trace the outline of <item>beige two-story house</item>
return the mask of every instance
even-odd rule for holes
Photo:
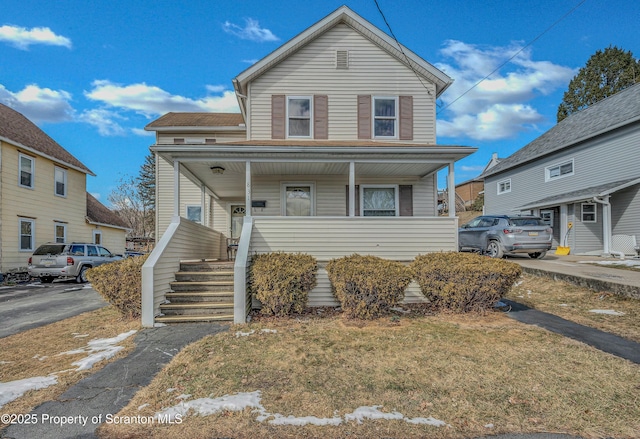
[[[143,269],[143,325],[154,325],[181,259],[224,259],[234,254],[233,320],[243,323],[252,302],[246,291],[246,271],[252,255],[272,251],[305,252],[317,257],[320,266],[318,286],[310,294],[310,306],[336,305],[323,265],[330,259],[359,252],[407,262],[420,253],[457,249],[457,220],[454,209],[447,218],[437,216],[437,172],[447,168],[449,187],[453,188],[454,162],[476,151],[473,147],[436,145],[436,99],[451,85],[452,79],[349,9],[343,6],[307,29],[232,79],[241,112],[236,114],[168,113],[145,128],[156,133],[156,143],[151,147],[157,156],[157,246]],[[227,252],[228,239],[237,239],[237,252]],[[419,300],[419,293],[407,293],[407,300]]]
[[[28,259],[38,246],[47,242],[93,242],[102,244],[114,253],[124,253],[126,225],[115,215],[86,192],[86,175],[94,175],[91,170],[20,113],[0,103],[0,273],[26,272]]]

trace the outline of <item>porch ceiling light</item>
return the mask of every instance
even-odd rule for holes
[[[210,168],[213,174],[223,174],[225,170],[225,168],[221,166],[213,166]]]

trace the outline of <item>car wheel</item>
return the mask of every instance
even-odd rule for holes
[[[45,277],[41,277],[40,280],[41,283],[52,283],[54,279],[52,276],[43,276]]]
[[[529,256],[534,259],[541,259],[545,257],[547,252],[546,251],[542,251],[542,252],[529,253]]]
[[[89,268],[90,267],[84,266],[82,266],[80,272],[76,278],[76,282],[79,283],[85,283],[88,281],[86,277],[86,273]]]
[[[493,240],[489,242],[487,246],[486,253],[489,257],[493,258],[497,258],[499,259],[503,257],[504,253],[499,242]]]

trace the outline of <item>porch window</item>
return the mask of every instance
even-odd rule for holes
[[[398,186],[380,186],[376,185],[364,186],[363,184],[361,192],[361,201],[360,203],[362,216],[398,216],[398,207],[399,203],[398,196]]]
[[[397,98],[393,97],[373,97],[374,122],[374,137],[392,138],[396,138],[397,116]]]
[[[507,193],[511,192],[511,179],[507,179],[502,181],[498,182],[497,187],[497,191],[498,195],[500,194]]]
[[[283,184],[283,208],[285,216],[312,216],[315,214],[314,209],[314,184],[306,184]]]
[[[288,97],[287,113],[288,129],[288,137],[311,137],[311,110],[312,106],[311,101],[311,97],[295,96],[293,97]]]
[[[597,222],[597,215],[596,204],[592,203],[581,203],[581,216],[582,222]]]
[[[186,208],[186,215],[189,220],[197,223],[201,223],[202,217],[202,209],[200,205],[187,205]]]
[[[553,165],[545,168],[545,181],[553,180],[564,177],[574,175],[574,160],[572,159],[565,162]]]

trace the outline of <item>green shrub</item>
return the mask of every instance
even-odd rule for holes
[[[142,279],[141,268],[149,255],[144,255],[125,259],[98,266],[87,271],[87,279],[91,282],[93,289],[97,291],[106,301],[112,305],[126,318],[135,318],[140,316],[141,312],[141,303]]]
[[[253,257],[250,272],[250,285],[251,291],[262,304],[262,313],[278,316],[282,316],[301,312],[306,308],[309,293],[317,284],[317,262],[312,256],[300,253],[295,254],[280,252],[260,254]]]
[[[411,271],[401,263],[382,259],[374,256],[355,255],[329,261],[326,268],[335,295],[340,304],[345,315],[351,318],[370,319],[381,316],[389,312],[390,308],[398,305],[404,298],[404,292],[411,281]]]
[[[497,301],[504,297],[521,274],[521,268],[518,264],[499,259],[494,259],[472,253],[464,253],[449,252],[445,253],[435,253],[418,256],[411,265],[413,276],[426,298],[439,308],[452,310],[456,312],[484,311],[493,307]]]

